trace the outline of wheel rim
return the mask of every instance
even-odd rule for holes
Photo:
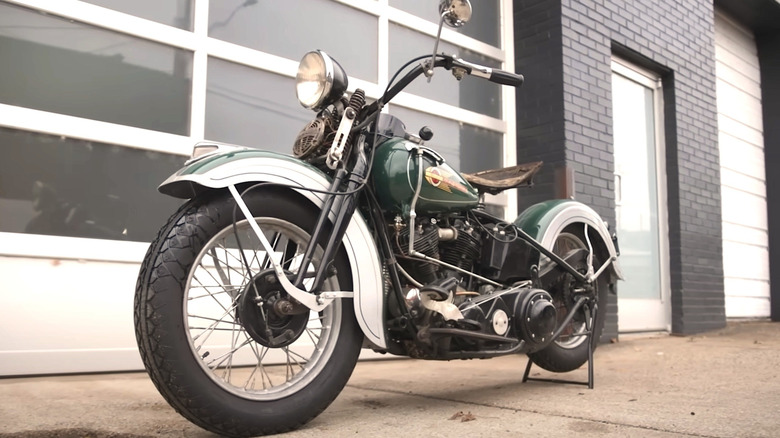
[[[585,342],[587,337],[582,335],[588,330],[583,318],[578,318],[576,314],[575,316],[561,334],[554,342],[562,348],[569,349],[573,349]],[[556,239],[552,252],[562,257],[574,250],[587,249],[587,247],[578,236],[563,231]],[[552,293],[553,301],[558,311],[558,324],[560,324],[568,313],[573,301],[562,296],[567,285],[563,285]],[[561,281],[573,281],[568,274],[564,274]],[[575,266],[578,270],[581,266]],[[584,310],[579,310],[580,314]]]
[[[218,232],[200,251],[189,274],[183,300],[183,312],[190,349],[200,366],[213,381],[224,389],[240,397],[255,400],[275,400],[294,394],[311,383],[322,371],[332,355],[338,338],[341,318],[341,300],[336,300],[322,311],[308,313],[309,322],[293,343],[280,348],[272,348],[257,342],[244,328],[238,316],[239,301],[254,275],[271,267],[271,262],[245,219]],[[257,218],[257,222],[274,249],[273,259],[282,264],[285,270],[294,274],[298,272],[309,235],[299,227],[287,221],[275,218]],[[322,290],[340,290],[336,276],[332,276],[323,283]],[[319,248],[306,274],[312,273],[319,264],[321,252]],[[308,277],[303,286],[308,287],[312,279]],[[242,259],[238,241],[247,260]],[[251,275],[247,274],[246,262],[249,266]]]

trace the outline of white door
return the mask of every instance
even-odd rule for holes
[[[766,193],[760,74],[756,45],[752,32],[721,14],[716,12],[715,19],[716,88],[717,100],[720,156],[723,235],[723,255],[726,317],[768,317],[770,313],[770,298]]]
[[[619,260],[627,280],[618,283],[618,327],[620,332],[631,332],[669,330],[670,318],[668,264],[668,240],[665,192],[665,177],[663,154],[661,83],[658,77],[620,60],[613,60],[612,91],[617,233],[619,239],[621,255]]]

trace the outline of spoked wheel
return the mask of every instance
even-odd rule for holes
[[[336,300],[320,312],[313,312],[290,298],[279,284],[270,260],[281,264],[292,280],[302,268],[306,271],[304,287],[312,281],[311,277],[321,262],[319,248],[310,267],[301,267],[303,254],[316,218],[317,211],[297,199],[275,192],[250,192],[245,199],[274,250],[272,254],[265,252],[245,219],[233,224],[234,202],[229,196],[219,195],[193,200],[174,215],[150,248],[143,265],[136,291],[135,311],[137,340],[146,368],[160,392],[177,411],[194,423],[216,433],[232,436],[248,436],[280,432],[300,426],[325,409],[345,385],[355,365],[362,341],[362,334],[355,321],[351,300]],[[322,290],[351,290],[348,262],[343,254],[337,257]]]
[[[567,372],[579,368],[588,360],[588,337],[583,335],[588,329],[586,322],[586,308],[582,306],[564,329],[561,335],[550,345],[539,351],[528,354],[532,361],[539,366],[549,371],[556,372]],[[567,273],[563,273],[548,287],[558,314],[558,328],[575,304],[575,294],[574,289],[580,287],[573,276]],[[574,251],[588,248],[583,239],[584,230],[579,229],[579,224],[565,230],[558,235],[551,251],[559,256],[564,257]],[[604,325],[608,287],[607,274],[603,274],[593,284],[591,293],[597,297],[598,307],[594,320],[594,336],[597,341],[600,336]],[[583,273],[588,270],[584,262],[573,267]],[[599,268],[600,262],[594,256],[595,269]],[[593,312],[592,308],[587,310]]]

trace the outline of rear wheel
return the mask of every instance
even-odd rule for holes
[[[583,335],[587,330],[586,320],[586,307],[584,306],[578,310],[573,319],[569,322],[560,336],[550,345],[539,351],[528,354],[532,361],[542,368],[552,372],[567,372],[579,368],[588,360],[588,337]],[[555,327],[559,327],[575,303],[575,289],[582,287],[569,273],[563,273],[550,284],[545,286],[551,295],[558,314],[558,321]],[[574,251],[589,248],[584,241],[584,229],[580,228],[581,223],[567,228],[556,237],[552,252],[559,256],[564,257]],[[608,285],[608,273],[603,273],[593,284],[591,294],[597,298],[597,310],[594,320],[593,335],[597,341],[601,335],[605,320]],[[573,267],[583,273],[587,272],[587,267],[585,263],[579,263]],[[594,269],[598,269],[601,262],[594,256]],[[593,312],[592,307],[588,311]]]
[[[311,265],[302,268],[302,255],[318,212],[308,204],[281,192],[249,192],[245,199],[274,250],[273,254],[265,253],[245,219],[233,225],[234,201],[227,194],[211,195],[189,202],[172,217],[152,244],[143,264],[136,290],[135,307],[136,336],[144,363],[155,385],[171,406],[192,422],[210,431],[229,436],[248,436],[282,432],[305,424],[329,405],[345,385],[356,363],[363,336],[356,323],[351,300],[337,300],[320,312],[313,312],[296,303],[283,291],[270,267],[272,257],[292,275],[303,269],[312,274],[321,261],[319,248]],[[351,290],[350,271],[346,256],[342,254],[336,260],[322,290]]]

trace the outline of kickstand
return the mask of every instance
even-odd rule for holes
[[[588,356],[587,362],[588,366],[588,382],[542,378],[535,378],[529,377],[529,375],[533,362],[529,356],[522,381],[524,384],[528,381],[537,381],[559,383],[583,385],[587,385],[589,389],[594,389],[594,376],[593,353],[597,339],[593,336],[594,332],[594,319],[597,314],[598,307],[598,303],[593,303],[593,308],[590,312],[587,307],[585,312],[586,320],[586,331],[579,334],[576,336],[587,336]]]

